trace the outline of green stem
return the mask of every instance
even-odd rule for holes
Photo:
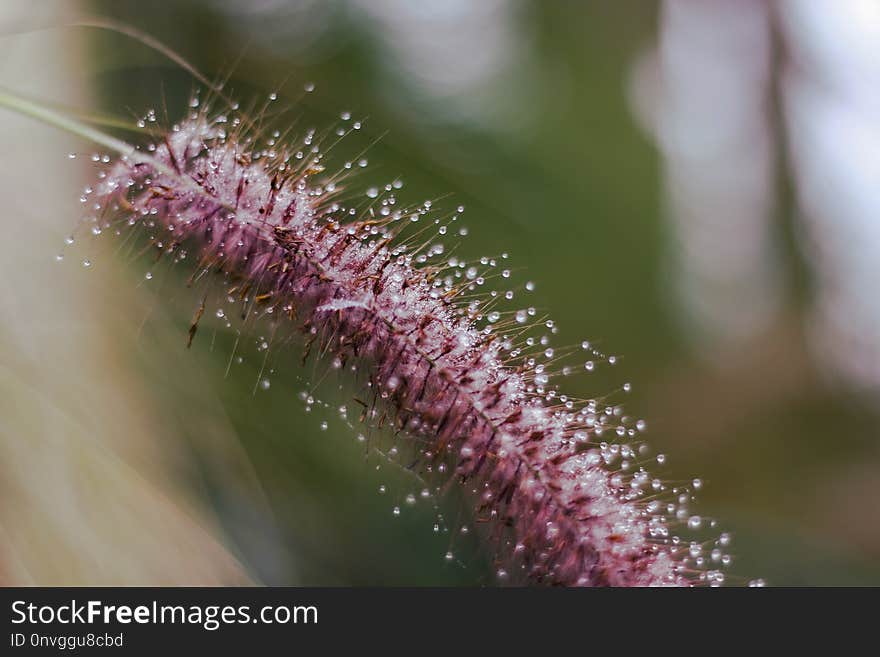
[[[134,146],[91,127],[73,118],[57,112],[45,106],[2,88],[0,88],[0,105],[17,112],[84,138],[113,150],[124,156],[134,157],[138,159],[144,159]]]
[[[159,160],[128,143],[98,130],[69,116],[56,111],[45,105],[28,99],[6,89],[0,87],[0,107],[4,107],[86,139],[115,151],[131,162],[148,164],[157,171],[178,179],[187,187],[205,196],[206,191],[187,177],[182,176]]]

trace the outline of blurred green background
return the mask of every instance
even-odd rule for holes
[[[625,408],[648,421],[650,444],[669,457],[665,472],[671,479],[704,479],[696,510],[734,534],[732,574],[780,585],[880,584],[880,424],[875,391],[826,368],[809,339],[817,273],[800,236],[802,223],[785,154],[771,160],[773,205],[764,218],[773,243],[774,284],[781,290],[765,322],[734,336],[709,330],[680,299],[682,268],[663,154],[635,116],[637,64],[657,41],[662,9],[652,2],[455,2],[409,3],[360,0],[317,2],[129,2],[92,2],[89,11],[123,21],[154,35],[212,77],[231,76],[226,89],[244,101],[276,91],[291,110],[277,119],[320,128],[335,123],[344,109],[365,122],[363,141],[377,138],[363,182],[404,178],[403,198],[415,201],[447,194],[442,207],[465,205],[464,223],[470,230],[460,252],[470,257],[509,251],[520,281],[535,280],[534,301],[560,325],[557,345],[592,340],[622,363],[571,383],[570,392],[587,398],[607,393],[627,380],[634,384]],[[470,525],[468,506],[456,497],[405,503],[423,484],[364,449],[338,418],[335,407],[351,402],[332,386],[320,395],[330,408],[306,413],[299,395],[309,383],[295,347],[274,357],[271,388],[254,392],[261,362],[254,348],[224,376],[234,336],[205,330],[187,353],[183,345],[194,302],[177,283],[162,285],[141,328],[139,315],[118,337],[130,355],[126,362],[161,411],[158,429],[186,455],[174,476],[216,514],[223,542],[255,580],[269,584],[320,585],[492,585],[492,558],[459,526]],[[135,41],[113,33],[87,30],[82,83],[97,91],[101,111],[126,117],[165,104],[171,117],[180,116],[194,83],[185,72]],[[212,442],[211,427],[219,415],[231,426],[246,456],[228,456]],[[254,506],[253,489],[232,484],[229,462],[248,461],[266,503]],[[771,84],[766,108],[768,125],[781,124],[778,98]],[[141,289],[144,264],[136,261],[120,285]],[[783,73],[779,46],[767,74],[772,82]],[[761,146],[784,150],[779,130]],[[301,94],[306,82],[316,83],[315,93]],[[742,300],[730,295],[734,314]],[[724,306],[724,289],[713,300]]]

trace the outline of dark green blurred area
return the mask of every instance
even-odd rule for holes
[[[155,35],[212,77],[232,73],[226,88],[245,101],[277,90],[299,126],[332,124],[343,109],[366,118],[364,141],[383,136],[368,154],[371,164],[363,180],[383,183],[400,175],[406,183],[403,198],[413,201],[449,194],[442,206],[463,205],[470,234],[461,249],[469,257],[509,251],[519,279],[536,281],[535,302],[559,323],[558,345],[590,339],[623,358],[621,365],[575,382],[572,394],[593,398],[631,380],[627,410],[648,420],[650,444],[669,455],[669,477],[685,480],[698,475],[706,482],[697,510],[734,534],[732,574],[780,585],[880,584],[880,514],[875,505],[880,485],[871,473],[880,467],[877,415],[839,384],[827,384],[809,361],[802,334],[802,298],[809,295],[809,282],[795,246],[786,249],[791,292],[788,312],[773,329],[744,348],[738,366],[719,371],[695,355],[675,309],[664,264],[668,239],[657,152],[636,125],[626,99],[626,77],[639,50],[655,37],[656,7],[647,2],[533,2],[520,5],[516,18],[529,38],[517,44],[527,65],[514,83],[515,115],[507,125],[461,119],[386,75],[376,35],[356,12],[337,2],[304,49],[295,41],[306,25],[293,27],[287,48],[282,23],[269,19],[253,24],[214,11],[210,2],[107,2],[94,3],[98,14],[115,17]],[[245,448],[272,508],[266,518],[249,511],[248,500],[229,489],[206,449],[211,437],[189,435],[198,422],[164,418],[170,431],[177,425],[198,467],[185,475],[213,501],[233,550],[259,580],[269,584],[358,585],[492,585],[492,557],[456,529],[469,510],[454,494],[440,504],[452,532],[433,532],[438,511],[429,503],[404,504],[405,496],[419,488],[406,474],[366,452],[331,409],[350,401],[331,385],[323,398],[332,408],[307,414],[298,395],[310,377],[295,347],[275,357],[271,389],[254,391],[261,361],[253,354],[224,377],[233,336],[203,334],[189,353],[182,349],[191,307],[184,303],[157,309],[153,319],[179,326],[180,378],[154,365],[150,349],[170,348],[146,330],[139,340],[135,361],[165,406],[195,416],[202,411],[187,403],[192,376],[216,395]],[[187,74],[137,43],[115,34],[93,33],[93,80],[101,91],[103,110],[124,116],[166,104],[172,119],[180,115],[194,83]],[[783,202],[776,221],[782,234],[788,232],[793,209]],[[299,101],[303,84],[312,80],[318,89]],[[262,32],[267,24],[273,27],[271,43]]]

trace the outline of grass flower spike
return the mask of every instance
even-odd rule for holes
[[[501,562],[514,563],[533,581],[564,585],[681,585],[689,582],[679,551],[669,540],[665,510],[642,500],[652,481],[643,469],[631,474],[615,472],[614,462],[632,463],[633,447],[601,441],[601,436],[618,432],[595,400],[577,406],[549,386],[550,365],[528,353],[529,345],[516,341],[530,311],[513,312],[504,322],[491,294],[473,301],[464,297],[484,282],[495,262],[461,269],[454,259],[442,259],[443,246],[406,236],[405,226],[421,222],[436,230],[430,202],[413,208],[398,207],[394,184],[366,191],[370,206],[357,208],[344,200],[344,175],[326,175],[314,132],[288,148],[274,135],[259,146],[260,137],[235,110],[225,115],[197,110],[149,147],[150,158],[124,156],[109,169],[95,193],[104,222],[120,221],[145,228],[154,247],[171,259],[197,261],[196,273],[220,276],[225,294],[242,300],[245,315],[254,313],[291,324],[305,335],[307,352],[314,348],[338,369],[354,363],[371,395],[369,417],[391,418],[394,428],[418,440],[422,461],[440,470],[449,462],[449,475],[476,492],[477,512],[495,522]],[[542,357],[553,362],[553,350],[538,344]],[[638,431],[618,425],[622,436]]]
[[[366,424],[389,426],[416,449],[420,469],[464,487],[474,502],[476,515],[490,527],[484,537],[496,547],[499,577],[565,586],[718,585],[724,581],[726,533],[704,554],[705,542],[682,540],[675,532],[697,530],[704,521],[688,513],[692,487],[671,487],[647,473],[641,435],[645,423],[622,416],[621,409],[602,400],[579,400],[565,395],[555,384],[557,376],[592,370],[603,357],[586,342],[577,349],[589,359],[574,366],[562,366],[563,350],[549,346],[554,322],[538,318],[533,307],[505,309],[515,297],[513,290],[487,290],[491,280],[507,284],[506,254],[469,263],[450,255],[438,238],[457,226],[458,214],[441,215],[430,201],[407,208],[397,197],[400,181],[354,193],[351,173],[366,161],[345,162],[336,173],[325,167],[324,140],[311,130],[297,139],[264,131],[234,104],[215,112],[195,97],[185,119],[166,130],[159,129],[152,111],[139,124],[152,130],[152,142],[136,148],[16,96],[0,93],[0,103],[75,132],[116,151],[119,157],[97,156],[99,181],[84,194],[94,232],[140,233],[153,253],[177,265],[188,263],[200,302],[188,336],[191,342],[209,303],[217,317],[267,322],[277,330],[303,334],[304,352],[341,371],[351,371]],[[359,127],[346,112],[336,136]]]

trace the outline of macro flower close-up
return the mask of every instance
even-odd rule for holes
[[[51,587],[117,587],[137,624],[277,626],[317,621],[323,604],[264,607],[236,595],[271,596],[271,587],[352,588],[671,587],[832,587],[880,585],[880,405],[880,127],[880,5],[873,0],[676,0],[605,2],[338,0],[10,1],[0,4],[0,181],[4,202],[0,269],[0,584],[51,596]],[[84,606],[110,633],[50,638],[22,627],[64,621],[49,597],[33,613],[13,603],[12,646],[125,646],[119,607]],[[133,587],[195,587],[187,594],[248,602],[236,608],[142,606]]]

